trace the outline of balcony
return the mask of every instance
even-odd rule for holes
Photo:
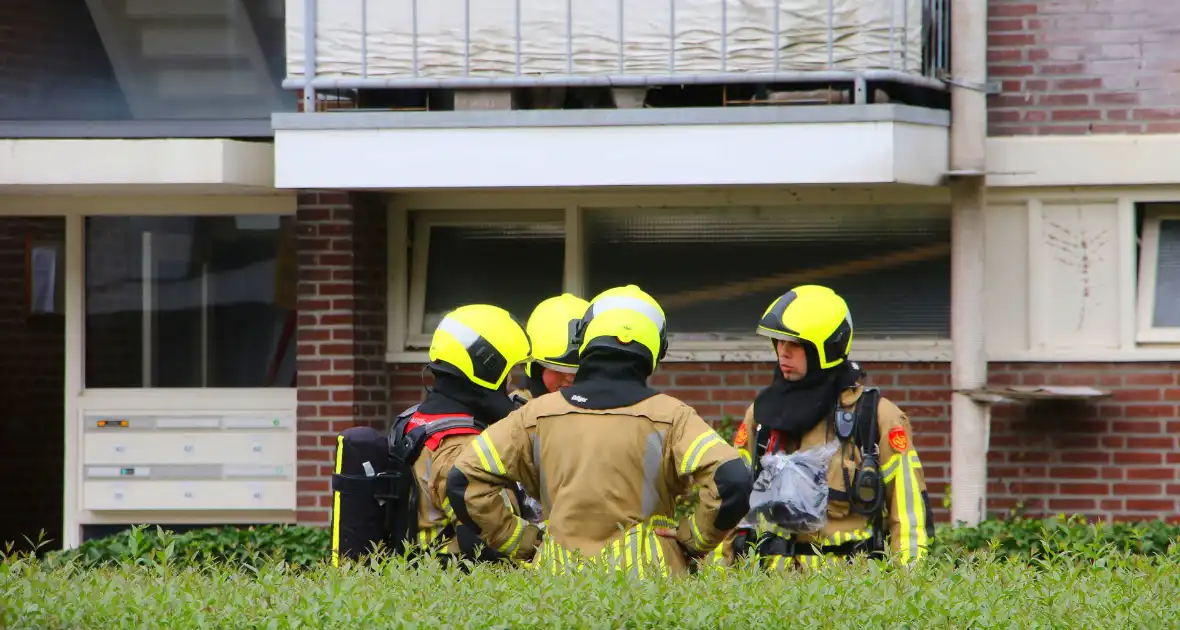
[[[949,64],[949,0],[406,0],[289,0],[287,7],[287,68],[283,88],[302,92],[300,113],[274,115],[277,178],[280,187],[431,188],[518,186],[705,185],[870,182],[936,185],[945,170],[949,98],[943,80]],[[805,152],[757,167],[735,163],[733,146],[807,147]],[[352,159],[321,160],[325,154],[366,156],[368,167]],[[499,158],[475,150],[494,146]],[[586,155],[602,167],[587,169]],[[667,160],[656,168],[653,153]]]
[[[486,88],[647,88],[691,85],[762,86],[762,93],[775,92],[777,87],[834,85],[851,87],[853,103],[871,102],[870,85],[902,85],[941,91],[940,72],[949,66],[949,0],[600,0],[596,2],[559,0],[289,0],[287,11],[287,69],[283,88],[338,93],[315,101],[315,110],[348,106],[366,108],[363,92],[401,89],[436,90]],[[725,99],[725,104],[751,104],[751,100]]]

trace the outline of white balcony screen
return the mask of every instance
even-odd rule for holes
[[[439,0],[368,0],[362,12],[362,0],[320,0],[317,10],[317,76],[335,78],[366,77],[376,79],[513,76],[517,74],[517,17],[519,12],[519,73],[523,75],[564,74],[654,75],[819,70],[897,70],[918,73],[922,62],[922,0],[571,0]],[[304,64],[304,0],[287,0],[287,71],[291,78],[302,77]],[[776,67],[775,9],[778,13],[778,63]]]

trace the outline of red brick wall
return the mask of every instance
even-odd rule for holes
[[[300,522],[326,523],[330,512],[329,483],[335,435],[345,428],[359,424],[383,422],[387,416],[387,366],[384,360],[386,310],[385,255],[386,244],[385,209],[377,198],[355,193],[308,191],[300,195],[297,216],[299,259],[298,306],[299,332],[297,350],[299,398],[298,415],[298,501]]]
[[[1035,406],[1001,405],[994,407],[989,460],[989,509],[1000,514],[1021,504],[1029,514],[1079,513],[1101,519],[1149,519],[1159,515],[1180,518],[1180,452],[1175,451],[1180,430],[1180,364],[1033,364],[992,364],[989,381],[997,385],[1092,385],[1113,391],[1110,398],[1088,403],[1039,403]],[[938,518],[946,520],[950,514],[941,504],[950,480],[950,408],[949,363],[868,363],[869,383],[877,386],[910,416]],[[651,384],[693,405],[707,420],[716,422],[728,417],[740,418],[760,387],[769,382],[772,364],[712,363],[668,363],[653,376]],[[418,402],[429,376],[423,377],[421,364],[392,365],[392,407],[397,410]]]
[[[989,0],[988,71],[990,79],[1002,81],[1003,93],[989,97],[989,135],[1014,135],[1134,133],[1180,133],[1180,30],[1174,27],[1180,22],[1180,3],[1156,0]]]
[[[1084,403],[1039,403],[1034,406],[1005,405],[994,407],[991,437],[989,507],[1000,513],[1021,504],[1031,513],[1076,512],[1107,519],[1177,517],[1180,492],[1180,453],[1175,452],[1180,428],[1180,364],[1148,363],[1140,364],[992,364],[991,381],[996,384],[1088,384],[1112,389],[1112,398]],[[419,401],[429,380],[421,364],[385,365],[385,214],[376,199],[336,192],[303,193],[298,214],[300,258],[299,425],[299,521],[326,525],[330,514],[328,488],[334,436],[348,426],[369,423],[383,426],[389,415]],[[866,363],[870,380],[910,415],[938,516],[949,516],[941,503],[950,479],[950,405],[949,366],[945,363]],[[652,384],[694,405],[708,421],[741,416],[758,389],[770,381],[771,364],[727,363],[667,363],[653,377]]]
[[[65,327],[62,315],[26,317],[26,239],[61,243],[64,239],[64,220],[59,218],[27,218],[7,217],[0,219],[0,479],[0,549],[8,542],[15,542],[18,549],[26,548],[25,536],[35,541],[42,530],[52,540],[48,548],[60,548],[62,537],[64,438],[64,359]]]
[[[1008,509],[1022,501],[1031,512],[1075,512],[1103,518],[1149,519],[1159,515],[1180,521],[1180,451],[1176,450],[1180,426],[1180,363],[1165,363],[1075,364],[1016,364],[993,367],[990,379],[995,383],[1030,385],[1089,385],[1112,391],[1112,397],[1085,404],[1061,403],[1035,408],[1006,406],[997,408],[993,418],[989,472],[989,505],[995,509]]]

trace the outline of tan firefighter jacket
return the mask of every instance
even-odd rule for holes
[[[445,553],[459,554],[458,540],[453,537],[445,539],[439,537],[447,526],[457,525],[454,514],[446,495],[446,483],[447,475],[462,451],[467,446],[476,438],[477,434],[459,434],[444,436],[435,449],[431,449],[429,444],[424,446],[413,467],[419,486],[418,521],[418,544],[425,546],[433,544],[445,545]]]
[[[466,434],[448,435],[442,438],[433,450],[429,441],[412,466],[419,486],[418,527],[419,531],[417,544],[424,546],[438,545],[444,553],[454,554],[460,553],[457,539],[452,536],[440,537],[449,525],[452,529],[457,525],[454,512],[447,497],[446,484],[448,474],[459,456],[478,435]],[[500,494],[513,514],[520,514],[516,495],[506,490]]]
[[[684,573],[689,557],[705,555],[720,543],[745,512],[749,493],[748,475],[741,464],[730,467],[740,478],[719,490],[714,473],[729,461],[740,462],[740,455],[686,404],[661,393],[629,407],[605,410],[582,409],[571,404],[558,392],[536,398],[486,430],[459,458],[454,468],[466,478],[466,489],[460,488],[466,511],[481,531],[481,538],[493,548],[557,573],[585,559],[624,567],[638,575]],[[540,543],[540,529],[512,514],[499,497],[502,488],[514,482],[521,482],[529,495],[540,498],[545,533]],[[676,497],[700,484],[700,504],[695,513],[678,523],[674,519]],[[739,513],[728,530],[718,530],[714,523],[723,503]],[[675,529],[675,538],[657,536],[655,528]],[[455,499],[456,485],[452,478],[451,497]]]
[[[922,465],[913,444],[913,434],[910,421],[904,412],[888,399],[881,397],[878,404],[877,418],[879,429],[879,458],[885,489],[883,508],[892,552],[904,562],[923,557],[933,533]],[[826,547],[869,539],[872,534],[867,517],[851,511],[847,501],[830,498],[827,507],[827,521],[821,531],[813,535],[799,535],[796,540],[809,548],[817,542]],[[840,467],[848,468],[850,480],[855,466],[861,462],[860,450],[849,445],[836,453],[829,468],[827,480],[830,488],[837,491],[845,491],[845,477]],[[757,426],[753,417],[753,405],[749,405],[733,442],[752,471]],[[831,421],[823,421],[804,436],[800,443],[783,445],[787,453],[820,445],[835,438]],[[841,393],[841,408],[852,411],[863,390],[862,386],[858,385]],[[732,538],[718,547],[712,559],[724,563],[732,562]],[[762,560],[777,569],[788,566],[787,560],[779,555]],[[822,556],[797,556],[801,564],[817,564],[823,561]]]

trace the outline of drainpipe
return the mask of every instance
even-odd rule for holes
[[[951,483],[951,521],[971,526],[977,525],[986,513],[988,429],[990,410],[986,403],[976,401],[968,392],[985,386],[987,379],[987,358],[984,347],[985,311],[984,242],[985,237],[987,104],[985,91],[986,69],[987,0],[951,0],[951,71],[950,184],[952,211],[952,255],[951,324],[952,328]]]
[[[303,112],[310,113],[316,113],[316,91],[312,84],[317,75],[317,44],[318,0],[304,0],[304,82],[303,89]]]

